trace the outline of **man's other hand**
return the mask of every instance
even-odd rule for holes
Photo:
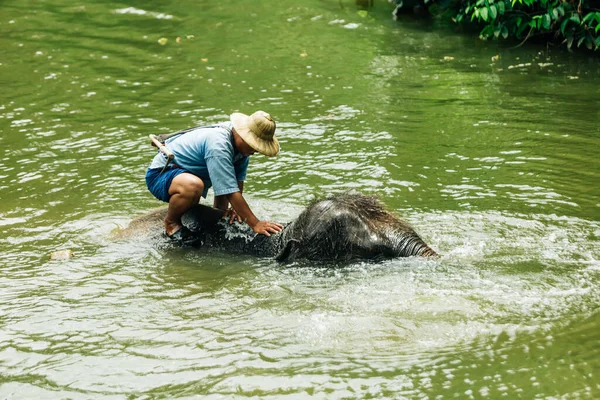
[[[242,218],[231,208],[230,208],[226,210],[224,215],[223,218],[229,218],[229,224],[234,224],[232,223],[236,220],[240,222],[243,222]]]

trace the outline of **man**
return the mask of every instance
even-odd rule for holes
[[[155,156],[146,173],[146,183],[151,193],[158,199],[169,203],[165,224],[166,236],[181,245],[192,245],[197,239],[191,231],[182,225],[181,216],[194,204],[198,203],[201,196],[205,198],[208,190],[212,185],[214,189],[214,207],[224,210],[231,223],[236,219],[249,225],[256,233],[268,235],[282,231],[282,225],[272,222],[258,220],[251,210],[242,194],[250,155],[258,152],[267,156],[276,156],[280,150],[278,141],[275,136],[275,122],[268,113],[259,110],[250,116],[240,113],[231,114],[229,122],[209,127],[198,128],[167,140],[165,145],[174,155],[174,161],[163,171],[167,158],[160,152]],[[230,203],[233,209],[228,209]]]

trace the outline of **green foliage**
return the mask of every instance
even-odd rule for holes
[[[480,35],[484,39],[501,37],[505,39],[512,38],[523,40],[536,36],[543,36],[550,40],[559,40],[569,48],[583,46],[591,50],[598,50],[600,46],[600,0],[432,0],[439,6],[445,8],[447,13],[451,14],[455,22],[461,24],[475,24],[482,27]]]
[[[536,35],[547,35],[562,38],[570,49],[575,42],[578,48],[583,45],[589,49],[597,50],[600,45],[600,12],[590,8],[587,0],[574,0],[570,1],[550,0],[466,0],[460,8],[455,18],[457,22],[463,21],[465,17],[476,20],[484,25],[480,35],[485,38],[502,36],[504,38],[513,37],[519,39]]]

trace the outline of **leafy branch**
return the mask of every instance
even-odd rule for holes
[[[600,46],[600,0],[427,0],[426,3],[432,3],[444,9],[446,14],[450,14],[455,23],[481,26],[480,37],[485,39],[492,38],[512,38],[520,40],[524,38],[523,43],[533,36],[547,36],[549,40],[560,40],[569,48],[584,46],[591,50],[598,50]],[[389,0],[398,3],[403,0]]]

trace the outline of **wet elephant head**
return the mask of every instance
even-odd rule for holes
[[[222,219],[223,211],[204,206],[196,206],[183,217],[184,224],[203,236],[203,245],[243,253],[275,258],[280,261],[308,260],[321,261],[347,261],[363,259],[380,259],[413,256],[432,256],[437,255],[417,234],[407,223],[385,209],[375,197],[353,193],[346,193],[311,203],[297,219],[285,225],[282,232],[271,236],[257,235],[245,224],[236,224],[230,225]]]

